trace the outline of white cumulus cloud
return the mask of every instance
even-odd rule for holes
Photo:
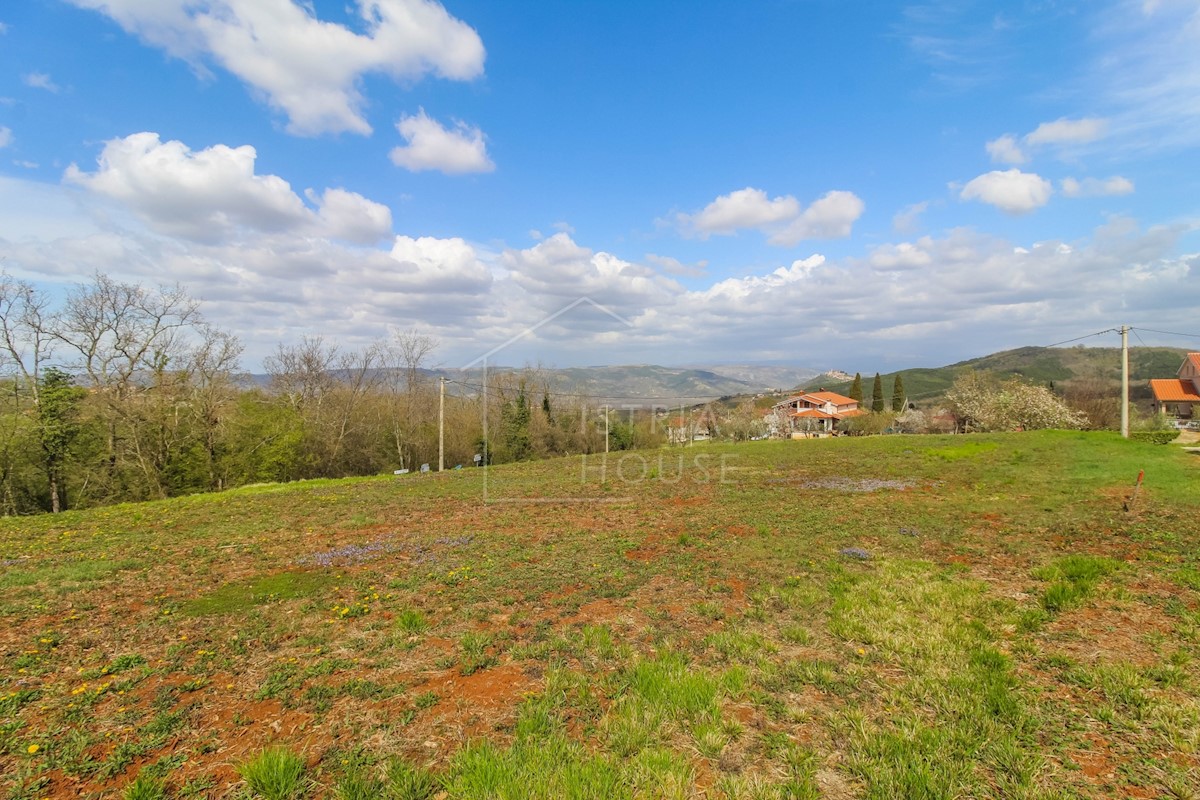
[[[1006,134],[986,143],[985,147],[993,162],[1009,164],[1022,164],[1029,160],[1012,134]]]
[[[345,26],[318,19],[310,3],[293,0],[69,0],[76,5],[102,12],[138,38],[202,69],[207,61],[230,71],[288,117],[288,130],[301,136],[343,131],[368,134],[372,129],[362,113],[366,101],[359,89],[361,77],[376,72],[407,83],[429,74],[456,80],[472,79],[482,74],[485,51],[477,32],[432,0],[354,0],[360,33]]]
[[[992,171],[974,178],[963,187],[959,196],[965,200],[977,200],[994,206],[1009,214],[1023,214],[1045,205],[1053,193],[1053,188],[1050,181],[1034,173],[1026,173],[1014,168],[1004,171]]]
[[[526,294],[526,302],[544,309],[560,307],[565,299],[585,297],[626,314],[632,314],[664,301],[681,287],[676,281],[658,274],[654,269],[622,259],[612,254],[580,246],[566,233],[557,233],[532,247],[520,250],[508,249],[501,256],[499,264],[508,271],[512,282]]]
[[[993,162],[1014,165],[1026,164],[1031,160],[1031,153],[1052,146],[1061,150],[1068,148],[1078,150],[1078,146],[1089,144],[1104,137],[1108,133],[1109,122],[1106,118],[1090,117],[1074,119],[1063,117],[1051,122],[1044,122],[1019,139],[1011,134],[1005,134],[985,143],[985,148]]]
[[[761,189],[749,187],[718,197],[698,213],[679,215],[678,219],[684,231],[693,231],[704,237],[713,234],[728,235],[744,229],[756,229],[770,234],[769,243],[789,247],[805,239],[837,238],[849,235],[853,224],[861,215],[865,207],[861,199],[849,191],[830,191],[806,208],[793,196],[787,195],[771,198]]]
[[[1101,118],[1089,118],[1073,119],[1061,118],[1052,122],[1041,123],[1036,129],[1023,138],[1028,145],[1059,144],[1087,144],[1100,138],[1104,135],[1108,122]]]
[[[1154,320],[1165,329],[1183,330],[1194,314],[1200,255],[1180,248],[1190,230],[1186,223],[1141,228],[1131,218],[1113,217],[1091,236],[1071,240],[1017,241],[967,228],[870,247],[858,258],[814,254],[681,285],[660,274],[666,257],[641,264],[582,245],[563,232],[527,249],[491,254],[463,239],[411,235],[390,237],[381,246],[350,246],[319,236],[246,230],[240,237],[214,242],[164,235],[133,215],[112,214],[112,202],[74,187],[0,176],[0,259],[12,274],[64,285],[94,271],[151,285],[170,275],[203,302],[207,318],[244,339],[250,369],[276,344],[319,333],[348,348],[361,348],[393,328],[421,327],[441,339],[440,359],[448,363],[473,357],[544,321],[548,315],[586,297],[632,322],[624,326],[588,303],[535,331],[503,356],[508,363],[531,360],[567,366],[588,363],[661,363],[817,359],[816,365],[849,368],[899,357],[901,366],[949,362],[1009,347],[1058,341],[1111,325],[1112,318]],[[361,201],[328,189],[314,198],[332,218]],[[323,225],[316,210],[305,226]]]
[[[390,158],[396,165],[413,171],[436,170],[449,174],[492,172],[496,167],[487,154],[484,136],[481,130],[458,121],[453,129],[445,128],[421,109],[417,115],[406,116],[397,123],[397,129],[407,142],[405,146],[398,146],[391,151]]]
[[[853,224],[862,214],[865,209],[865,203],[854,193],[846,191],[831,191],[814,202],[784,229],[774,234],[769,240],[772,245],[792,246],[803,240],[843,238],[850,235]]]
[[[933,261],[930,251],[932,247],[932,239],[928,237],[923,237],[916,243],[903,242],[898,244],[887,244],[876,247],[868,257],[867,262],[873,269],[881,271],[899,271],[916,269],[930,265]]]
[[[53,80],[49,74],[41,72],[30,72],[22,75],[22,82],[28,87],[40,89],[54,93],[60,92],[60,87]]]
[[[418,289],[424,293],[434,292],[448,294],[474,294],[485,291],[492,282],[492,273],[480,260],[474,248],[461,238],[443,238],[396,236],[390,255],[399,268],[381,277],[382,284],[396,291]]]
[[[1074,198],[1083,197],[1093,197],[1125,195],[1133,193],[1135,189],[1133,182],[1123,176],[1113,176],[1106,179],[1086,178],[1079,180],[1072,177],[1064,178],[1061,182],[1061,190],[1065,196]]]
[[[331,237],[366,244],[370,244],[390,235],[393,223],[391,211],[388,207],[370,200],[359,194],[338,188],[331,188],[318,195],[310,189],[305,195],[318,206],[318,216],[322,222],[323,233]]]
[[[282,177],[255,174],[256,150],[250,146],[231,147],[220,144],[195,152],[179,141],[162,142],[157,133],[145,132],[106,142],[95,172],[85,172],[73,163],[65,172],[65,180],[122,203],[156,231],[201,242],[217,242],[232,239],[247,231],[301,235],[321,235],[358,242],[372,242],[391,234],[391,210],[343,189],[327,189],[323,194],[307,193],[319,209],[311,211]]]
[[[691,218],[691,225],[702,234],[731,234],[740,229],[759,228],[794,218],[800,213],[800,202],[790,195],[770,199],[764,190],[748,187],[719,197]]]

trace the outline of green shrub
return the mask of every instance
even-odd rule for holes
[[[1170,443],[1176,439],[1178,435],[1178,431],[1174,430],[1142,430],[1138,431],[1132,431],[1129,436],[1131,440],[1153,444],[1158,444],[1162,445]]]

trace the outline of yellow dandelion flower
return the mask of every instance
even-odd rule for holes
[[[37,753],[39,749],[39,745],[35,744],[32,744],[27,747],[27,753],[32,755]]]

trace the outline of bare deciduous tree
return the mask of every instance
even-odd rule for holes
[[[186,331],[201,322],[197,303],[180,286],[153,288],[119,282],[98,273],[90,284],[80,285],[68,295],[65,307],[55,320],[54,336],[74,355],[73,366],[89,383],[105,428],[104,467],[99,477],[108,485],[101,488],[108,494],[165,497],[163,470],[179,440],[179,407],[173,395],[180,389],[179,371],[186,354]],[[142,482],[141,491],[130,485],[130,481]],[[134,468],[134,475],[128,472],[129,461]]]
[[[206,457],[209,489],[222,489],[225,481],[217,473],[220,433],[227,410],[236,402],[237,388],[234,381],[243,347],[238,338],[232,334],[204,325],[199,327],[200,341],[191,351],[188,358],[190,409],[193,418],[198,426]]]
[[[290,346],[279,344],[275,353],[264,360],[264,367],[269,377],[272,391],[286,399],[292,407],[298,410],[321,404],[335,383],[332,370],[338,355],[338,348],[334,345],[326,345],[322,337],[304,337],[299,345]]]

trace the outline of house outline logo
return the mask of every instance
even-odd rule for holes
[[[508,340],[460,367],[463,370],[468,370],[483,361],[485,371],[488,359],[526,336],[535,332],[546,325],[579,306],[586,303],[629,328],[636,327],[634,323],[587,296],[583,296],[542,319],[533,325],[527,327]]]
[[[501,344],[465,363],[459,369],[465,371],[482,364],[483,448],[483,503],[519,503],[542,504],[583,503],[610,503],[631,501],[633,497],[596,498],[592,497],[540,498],[511,498],[493,497],[489,495],[488,420],[488,359],[575,309],[585,304],[600,312],[630,329],[637,328],[634,323],[611,309],[587,296],[581,296],[532,325],[528,326]]]

